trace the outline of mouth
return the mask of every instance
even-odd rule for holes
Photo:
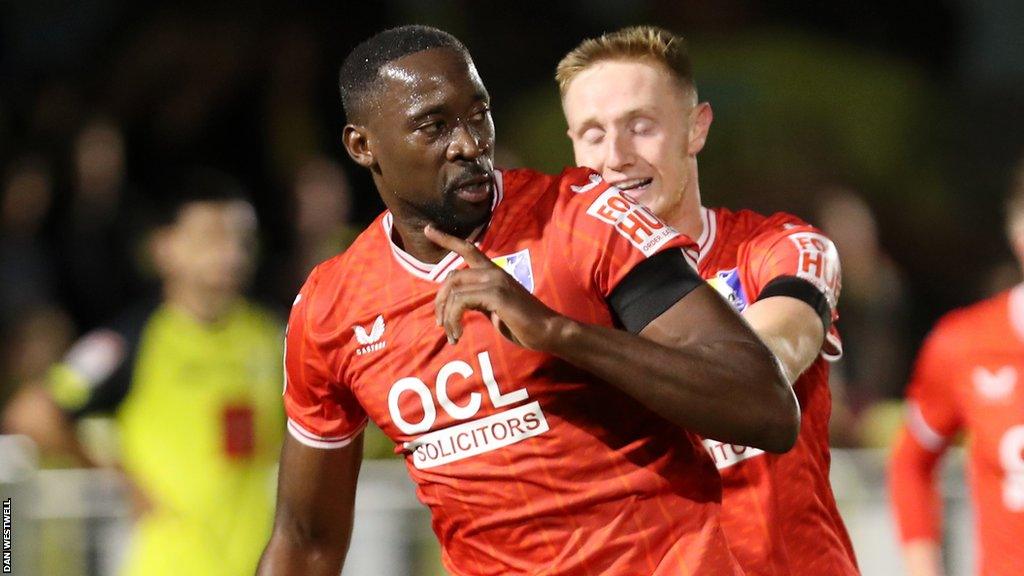
[[[455,195],[462,200],[474,204],[485,202],[491,199],[493,188],[493,176],[489,174],[485,174],[468,179],[460,183],[452,188]]]
[[[633,200],[638,200],[649,188],[654,178],[634,178],[611,183],[614,186],[620,190],[628,197]]]

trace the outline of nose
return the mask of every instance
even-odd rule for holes
[[[634,157],[632,145],[627,134],[620,131],[615,131],[606,140],[607,146],[605,167],[618,173],[629,167],[634,163]]]
[[[452,139],[447,149],[447,158],[449,161],[462,160],[475,160],[486,152],[490,144],[487,138],[469,123],[465,122],[459,122],[458,126],[454,129]]]

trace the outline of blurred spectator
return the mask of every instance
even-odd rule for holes
[[[1024,558],[1024,423],[1024,387],[1020,386],[1024,367],[1024,285],[1019,285],[942,316],[922,345],[908,390],[905,422],[890,459],[890,495],[899,529],[908,573],[912,576],[940,576],[945,573],[942,560],[942,508],[935,473],[946,451],[962,432],[967,434],[968,469],[976,521],[977,556],[976,573],[990,576],[1019,575]],[[1024,162],[1022,158],[1006,206],[1006,233],[1020,269],[1024,268]]]
[[[38,157],[27,157],[16,161],[10,166],[5,176],[0,203],[0,322],[7,323],[19,312],[34,305],[39,305],[52,301],[53,288],[56,284],[56,273],[52,254],[43,237],[43,226],[50,209],[53,198],[53,177],[48,165]]]
[[[94,460],[76,434],[75,421],[88,414],[113,413],[120,438],[120,462],[140,513],[123,574],[215,575],[252,573],[269,532],[272,510],[272,479],[284,423],[281,408],[281,326],[273,317],[241,295],[254,265],[256,222],[254,209],[234,182],[217,174],[201,173],[189,178],[170,200],[150,243],[163,286],[162,302],[128,309],[114,324],[87,333],[50,372],[45,386],[26,386],[9,404],[3,416],[4,429],[30,436],[45,448],[66,452],[85,465]]]
[[[21,385],[34,385],[42,381],[51,365],[58,361],[67,349],[74,334],[74,326],[66,313],[57,307],[42,306],[26,310],[13,320],[3,335],[4,346],[1,350],[3,373],[0,377],[0,414],[7,402]]]
[[[102,321],[108,321],[127,299],[138,292],[137,264],[140,242],[139,231],[134,228],[140,221],[132,206],[126,179],[125,141],[120,128],[109,120],[98,117],[89,121],[76,136],[73,153],[73,177],[70,200],[60,221],[59,240],[64,297],[73,315],[83,328],[92,328]]]
[[[296,230],[296,253],[293,259],[298,267],[296,273],[299,281],[303,281],[315,265],[344,251],[362,230],[352,225],[349,219],[352,207],[351,189],[344,171],[338,163],[326,156],[316,156],[304,162],[296,173],[293,190],[296,212],[295,224]]]
[[[844,338],[844,355],[834,371],[840,374],[853,409],[859,411],[880,400],[898,398],[902,390],[907,363],[905,322],[909,311],[907,292],[902,272],[879,243],[877,222],[871,208],[856,191],[835,186],[822,192],[818,218],[822,228],[833,238],[840,252],[843,274],[843,311],[839,322]]]

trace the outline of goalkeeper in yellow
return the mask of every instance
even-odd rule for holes
[[[67,452],[91,464],[75,433],[75,421],[83,415],[107,412],[114,416],[120,444],[120,463],[138,504],[139,515],[121,574],[128,576],[252,575],[270,530],[273,508],[273,477],[284,423],[280,404],[282,327],[272,316],[240,295],[253,268],[256,221],[254,209],[234,183],[218,175],[205,173],[188,179],[167,209],[149,242],[162,284],[161,301],[129,311],[108,327],[84,335],[53,370],[46,386],[27,386],[9,405],[4,418],[5,429],[33,437],[43,449]]]

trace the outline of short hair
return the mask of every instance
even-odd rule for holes
[[[1022,157],[1013,170],[1009,191],[1004,205],[1006,234],[1012,243],[1016,237],[1024,233],[1024,157]]]
[[[399,58],[433,48],[445,48],[453,50],[465,56],[467,60],[471,60],[467,49],[458,39],[446,32],[432,27],[420,25],[407,25],[386,30],[378,33],[357,45],[344,60],[339,73],[339,85],[344,113],[349,121],[359,121],[364,110],[368,96],[377,91],[371,90],[380,78],[380,70],[389,63]]]
[[[235,178],[222,171],[205,167],[199,167],[187,170],[179,176],[170,179],[159,192],[160,196],[157,200],[157,210],[152,219],[152,225],[158,227],[175,225],[186,208],[195,203],[214,203],[243,202],[253,205],[247,189]]]
[[[599,62],[615,60],[626,60],[649,61],[664,66],[677,81],[682,88],[696,91],[687,44],[684,38],[660,27],[648,26],[635,26],[604,34],[599,37],[586,39],[570,52],[558,63],[555,76],[563,97],[571,81],[580,73]]]

